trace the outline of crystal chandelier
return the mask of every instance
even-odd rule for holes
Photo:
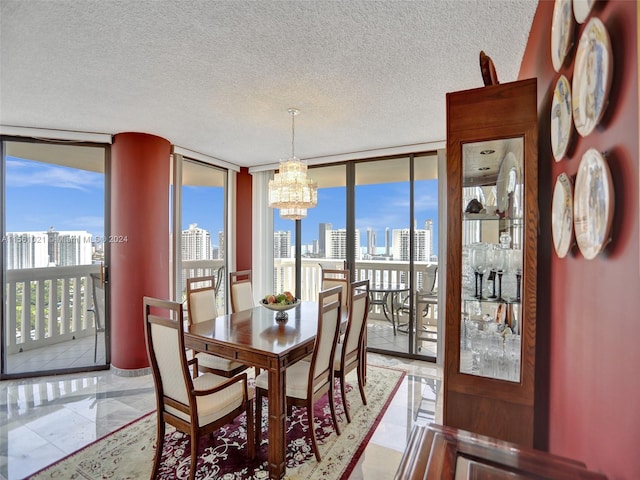
[[[294,146],[295,134],[295,117],[300,112],[295,109],[288,109],[292,119],[292,155],[288,160],[280,162],[279,173],[274,174],[274,179],[269,181],[269,206],[273,208],[279,208],[281,218],[297,220],[307,217],[307,208],[314,208],[317,204],[317,183],[307,177],[307,165],[295,156]]]

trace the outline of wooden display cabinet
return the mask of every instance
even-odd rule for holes
[[[536,79],[532,79],[447,94],[447,212],[448,216],[444,393],[444,423],[449,426],[474,432],[527,446],[534,446],[536,323],[537,245],[539,223],[538,202]]]

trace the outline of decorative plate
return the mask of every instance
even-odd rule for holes
[[[593,7],[597,0],[573,0],[573,8],[574,14],[576,21],[580,24],[584,23],[584,22],[589,15]]]
[[[571,248],[573,241],[573,190],[571,182],[569,178],[565,173],[561,173],[556,180],[553,196],[552,205],[552,232],[554,247],[559,258],[564,258]]]
[[[605,108],[612,80],[613,64],[612,50],[608,33],[604,25],[600,19],[593,17],[587,24],[579,42],[574,71],[572,90],[572,103],[574,124],[579,134],[584,137],[590,134],[601,119]]]
[[[556,72],[560,70],[565,60],[567,54],[572,44],[573,30],[573,26],[572,5],[571,0],[555,0],[551,32],[551,54],[553,66]]]
[[[504,217],[510,205],[511,196],[514,194],[517,184],[521,183],[517,160],[515,154],[512,152],[508,152],[505,156],[500,165],[496,186],[497,188],[497,211],[500,217]]]
[[[556,84],[552,101],[551,116],[551,142],[553,154],[556,162],[561,160],[565,156],[570,139],[572,127],[572,119],[571,88],[569,82],[565,76],[561,75]]]
[[[600,153],[592,147],[582,156],[576,179],[574,201],[574,225],[577,244],[583,256],[587,259],[592,259],[601,252],[608,241],[614,210],[614,191],[610,171],[608,165]]]

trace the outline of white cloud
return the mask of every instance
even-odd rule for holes
[[[103,175],[98,173],[63,167],[44,164],[38,164],[17,160],[8,160],[6,163],[6,183],[8,187],[26,187],[43,186],[72,189],[84,191],[89,191],[103,186]]]

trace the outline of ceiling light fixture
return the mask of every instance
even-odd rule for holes
[[[307,217],[307,209],[315,207],[317,203],[317,183],[307,177],[307,165],[295,156],[294,144],[295,140],[295,116],[301,112],[292,108],[288,110],[292,120],[292,138],[291,147],[292,151],[291,158],[280,162],[279,173],[274,174],[274,179],[269,181],[269,207],[274,208],[279,208],[281,218],[297,220]]]

